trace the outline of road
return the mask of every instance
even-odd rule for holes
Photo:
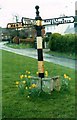
[[[76,66],[77,60],[70,59],[59,57],[53,56],[45,53],[45,52],[43,53],[44,59],[44,61],[51,62],[55,64],[58,64],[69,68],[76,69],[77,67]],[[3,44],[5,43],[1,42],[0,43],[0,49],[15,53],[17,54],[26,56],[31,57],[37,59],[38,55],[37,57],[37,49],[31,48],[22,49],[18,49],[10,48]]]

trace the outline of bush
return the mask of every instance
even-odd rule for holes
[[[75,34],[70,34],[62,35],[58,33],[55,33],[51,35],[49,42],[49,46],[50,50],[55,51],[62,52],[66,52],[75,53],[76,52],[75,49]]]
[[[50,50],[55,51],[57,51],[59,48],[59,44],[61,40],[61,34],[57,33],[55,33],[50,36],[49,45]]]

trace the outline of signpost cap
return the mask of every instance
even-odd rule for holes
[[[37,6],[36,4],[35,9],[38,10],[39,8],[38,4]]]
[[[36,15],[35,19],[38,20],[42,20],[42,19],[39,15],[39,9],[38,11],[39,7],[37,4],[35,7],[36,11]]]
[[[38,11],[39,7],[38,5],[35,6],[36,12],[36,16],[39,16],[39,9]]]

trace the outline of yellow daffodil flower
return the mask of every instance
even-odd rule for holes
[[[30,87],[35,88],[38,86],[36,84],[31,84],[33,85]]]
[[[68,76],[63,77],[66,79],[67,77]]]
[[[27,75],[23,76],[26,78],[27,78]]]
[[[71,80],[70,76],[68,79]]]
[[[36,72],[37,75],[40,73]]]
[[[66,78],[66,76],[68,75],[64,74],[64,78]]]
[[[30,71],[27,73],[30,74]]]
[[[66,76],[67,79],[70,79],[68,78],[70,77]]]
[[[25,72],[28,73],[28,71]]]
[[[28,88],[31,89],[31,87]]]
[[[45,77],[48,77],[48,71],[45,71]]]
[[[45,74],[48,74],[48,71],[45,71]]]
[[[25,87],[26,91],[28,88],[29,87]]]
[[[23,84],[27,83],[25,82],[27,81],[22,81]]]
[[[22,79],[24,76],[25,75],[20,75],[20,79]]]
[[[31,76],[28,76],[28,78],[31,78]]]
[[[17,80],[16,85],[19,85],[19,82]]]
[[[65,73],[64,76],[65,80],[67,78],[68,79],[69,78]]]

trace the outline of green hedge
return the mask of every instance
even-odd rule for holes
[[[77,46],[76,45],[77,35],[73,34],[70,34],[62,35],[58,33],[55,33],[51,35],[49,39],[49,46],[50,50],[55,51],[61,52],[65,52],[76,53]]]

